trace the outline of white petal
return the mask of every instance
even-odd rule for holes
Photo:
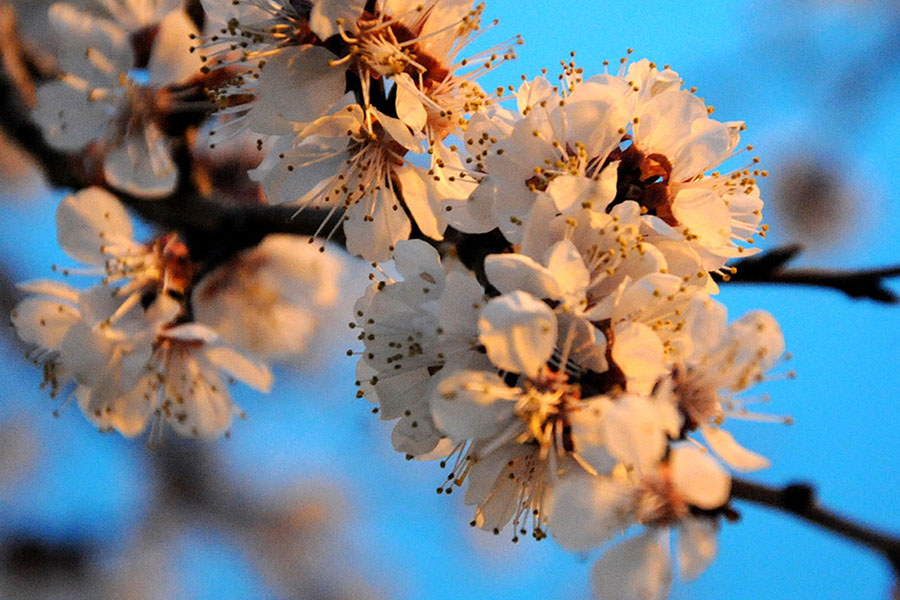
[[[628,389],[643,394],[649,394],[658,379],[667,373],[665,349],[661,340],[651,328],[641,323],[624,322],[615,326],[613,342],[612,357],[616,364],[624,373],[628,381]]]
[[[729,154],[732,141],[732,134],[727,126],[712,119],[697,119],[692,123],[690,135],[682,144],[680,149],[672,159],[673,169],[671,175],[672,181],[684,181],[690,179],[699,174],[720,164]]]
[[[45,83],[37,87],[37,103],[32,113],[33,118],[40,127],[48,143],[57,149],[69,151],[80,150],[101,136],[115,116],[115,107],[101,101],[89,101],[89,90],[85,82],[72,77],[67,77],[61,80]]]
[[[769,312],[758,310],[749,312],[729,326],[728,337],[737,341],[740,349],[739,355],[735,359],[736,367],[745,368],[750,363],[754,363],[756,368],[751,377],[762,374],[774,365],[784,352],[785,344],[781,329],[776,319]]]
[[[133,55],[128,33],[111,20],[96,17],[69,4],[60,2],[52,5],[47,13],[50,25],[57,35],[57,39],[61,46],[61,65],[64,71],[86,78],[95,84],[106,82],[114,84],[119,73],[126,73],[133,64]],[[85,60],[85,54],[89,47],[102,54],[112,65],[112,72],[106,76],[91,67],[89,61]]]
[[[362,13],[365,5],[365,0],[316,0],[311,13],[309,23],[311,30],[324,41],[339,32],[337,21],[341,21],[340,27],[345,31],[352,33],[357,31],[357,20]]]
[[[609,367],[606,357],[607,343],[605,335],[587,319],[570,311],[557,313],[558,329],[560,336],[557,346],[563,348],[570,343],[570,358],[581,367],[600,373],[607,371]]]
[[[261,71],[258,86],[258,102],[265,105],[268,111],[289,121],[301,123],[311,122],[321,117],[343,97],[346,85],[344,68],[329,67],[329,62],[337,58],[334,54],[322,47],[315,45],[283,49],[268,61]]]
[[[411,230],[411,225],[405,213],[401,208],[394,194],[382,188],[373,195],[367,194],[364,198],[347,209],[343,226],[347,239],[347,251],[353,255],[359,255],[370,261],[385,261],[390,259],[396,243],[400,240],[408,238]]]
[[[629,117],[625,110],[621,99],[608,97],[606,86],[589,83],[585,83],[576,88],[578,95],[587,94],[591,91],[597,91],[598,95],[607,95],[604,99],[599,98],[580,100],[576,97],[567,98],[566,104],[554,111],[553,117],[568,143],[575,147],[578,142],[584,145],[588,157],[605,157],[617,146],[622,137],[621,130],[627,124]],[[598,211],[606,207],[598,205]]]
[[[509,254],[495,254],[487,256],[485,260],[485,272],[489,282],[493,285],[502,293],[510,293],[517,290],[526,292],[538,298],[558,299],[562,297],[558,282],[553,272],[527,256],[507,253]]]
[[[628,466],[633,467],[638,474],[645,474],[654,470],[667,449],[668,441],[662,420],[654,405],[647,399],[639,396],[627,395],[617,399],[607,410],[601,423],[604,438],[611,454]]]
[[[78,302],[79,298],[79,292],[74,288],[65,284],[56,281],[44,279],[38,279],[25,282],[16,283],[16,288],[27,293],[47,296],[56,299],[64,300],[73,304]]]
[[[588,401],[577,410],[572,412],[569,417],[574,450],[598,475],[609,475],[620,461],[612,455],[608,447],[603,422],[607,412],[613,404],[607,397],[598,397]]]
[[[397,87],[397,94],[395,104],[397,116],[400,120],[414,131],[420,131],[424,128],[427,121],[427,113],[418,94],[415,92],[416,87],[409,75],[405,73],[402,73],[394,79]]]
[[[440,203],[431,189],[431,181],[427,180],[423,171],[409,163],[407,163],[393,170],[399,181],[404,203],[409,210],[422,233],[428,237],[437,240],[443,239],[442,232],[445,227],[441,220],[440,209]]]
[[[199,323],[186,323],[165,330],[164,335],[168,338],[190,342],[200,342],[204,344],[208,344],[216,342],[219,338],[219,334],[209,327]]]
[[[92,187],[63,198],[56,212],[57,240],[64,252],[73,259],[86,264],[103,265],[108,257],[101,249],[112,245],[126,248],[132,244],[133,231],[129,217],[124,207],[115,196],[98,187]]]
[[[674,156],[674,151],[690,134],[692,123],[698,119],[710,119],[704,102],[695,95],[684,90],[669,90],[655,96],[640,107],[637,121],[634,126],[635,143],[646,153],[658,152],[668,156]]]
[[[517,291],[491,300],[485,308],[479,321],[479,339],[485,345],[489,358],[500,369],[536,377],[552,354],[557,338],[557,323],[554,313],[546,304],[525,292]]]
[[[740,445],[730,433],[717,427],[702,426],[703,435],[712,450],[735,470],[745,472],[761,470],[771,466],[771,462],[765,457],[749,450]]]
[[[520,253],[540,261],[549,247],[565,236],[565,220],[557,218],[559,212],[552,197],[548,193],[540,192],[536,197],[525,223],[520,249]]]
[[[101,429],[114,429],[126,437],[133,438],[143,432],[157,404],[157,382],[155,375],[141,378],[133,388],[125,390],[113,385],[105,385],[92,388],[81,386],[76,390],[79,406],[87,418]]]
[[[438,251],[430,244],[421,240],[402,240],[397,243],[393,258],[397,269],[406,281],[419,278],[433,286],[441,286],[444,278],[444,272]],[[421,274],[428,276],[422,279]]]
[[[683,282],[678,276],[656,273],[645,276],[626,287],[617,307],[616,315],[620,318],[630,315],[639,315],[642,311],[651,310],[670,297],[676,295],[681,289]]]
[[[731,215],[723,200],[716,192],[699,188],[687,188],[678,192],[672,204],[672,212],[679,223],[693,234],[699,237],[698,243],[702,245],[713,249],[730,244],[731,234]]]
[[[681,578],[685,580],[693,580],[705,571],[714,559],[717,553],[718,543],[717,537],[718,529],[717,521],[713,518],[695,518],[689,517],[682,520],[679,525],[678,556],[679,570]]]
[[[622,542],[606,552],[594,566],[592,572],[592,588],[595,598],[602,600],[663,600],[668,594],[672,581],[672,571],[669,553],[667,531],[651,530]]]
[[[423,413],[404,416],[400,419],[392,430],[391,441],[394,448],[397,452],[417,457],[433,451],[442,438],[440,432],[436,430],[429,416]]]
[[[546,191],[553,199],[560,212],[569,212],[582,208],[591,208],[598,211],[603,211],[614,198],[615,194],[615,188],[610,190],[600,182],[588,177],[569,175],[562,175],[553,179],[548,186]]]
[[[445,221],[457,230],[469,233],[485,233],[498,226],[494,221],[492,208],[495,192],[494,183],[490,176],[486,176],[474,189],[467,198],[460,199],[452,198],[446,199],[441,213]]]
[[[166,374],[166,393],[169,398],[181,398],[182,402],[173,402],[168,415],[168,421],[173,430],[180,435],[210,439],[220,436],[228,429],[236,411],[226,385],[218,374],[215,367],[207,362],[204,357],[189,351],[167,362],[168,370]]]
[[[399,119],[386,115],[374,108],[370,108],[370,112],[374,114],[379,122],[390,137],[399,144],[405,148],[417,153],[422,153],[421,143],[424,139],[424,135],[416,131],[411,131],[409,127]]]
[[[272,373],[266,365],[254,361],[230,348],[219,346],[206,349],[206,355],[210,362],[226,372],[230,375],[259,391],[269,393],[273,380]]]
[[[515,416],[514,410],[520,391],[516,389],[508,387],[496,373],[477,371],[460,371],[442,380],[431,400],[432,414],[435,424],[448,437],[457,441],[486,439],[500,432]]]
[[[16,306],[10,314],[11,321],[21,339],[27,343],[51,350],[57,349],[71,326],[80,319],[80,315],[77,309],[70,305],[62,302],[40,298],[26,298]]]
[[[724,505],[729,499],[731,487],[731,480],[728,474],[707,452],[692,446],[680,446],[671,452],[669,460],[673,485],[681,497],[688,503],[707,510],[714,510]]]
[[[548,509],[549,513],[549,529],[554,538],[567,550],[578,552],[586,551],[605,543],[625,530],[632,522],[636,496],[630,488],[607,477],[598,477],[583,472],[565,476],[552,488]]]
[[[447,336],[460,336],[473,340],[477,339],[477,322],[482,307],[485,302],[484,290],[473,275],[457,271],[451,271],[446,278],[445,290],[441,297],[439,303],[439,324]]]
[[[103,164],[104,174],[109,184],[113,187],[135,195],[150,199],[165,197],[174,190],[177,182],[178,172],[170,153],[168,139],[152,124],[143,128],[139,127],[131,131],[118,145],[107,152]]]
[[[570,240],[562,240],[549,248],[544,259],[547,268],[555,277],[560,286],[561,292],[574,307],[585,300],[586,289],[590,281],[590,274],[579,251]]]
[[[517,93],[517,108],[520,113],[524,113],[526,108],[538,106],[542,101],[547,100],[556,95],[553,87],[547,79],[543,77],[537,77],[531,81],[524,81],[520,86]]]
[[[160,21],[158,32],[154,39],[147,68],[150,84],[159,87],[185,81],[199,74],[203,64],[199,52],[190,52],[191,47],[194,43],[190,36],[198,33],[194,24],[183,10],[172,10]]]

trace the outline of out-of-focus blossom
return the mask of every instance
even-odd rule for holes
[[[65,73],[61,79],[43,84],[38,89],[38,104],[32,113],[50,144],[62,150],[78,151],[96,144],[102,154],[103,172],[108,183],[117,189],[148,198],[165,196],[174,189],[179,175],[172,156],[171,143],[164,130],[167,116],[191,105],[180,100],[175,86],[186,82],[199,73],[200,59],[190,52],[190,36],[198,32],[178,1],[104,0],[103,5],[114,19],[99,17],[64,3],[54,4],[49,10],[50,23],[61,39],[60,63]]]
[[[61,269],[64,275],[91,274],[102,275],[101,283],[83,291],[55,281],[41,280],[21,285],[24,291],[34,294],[21,302],[12,313],[12,321],[21,339],[37,347],[30,356],[44,367],[44,382],[53,396],[76,397],[84,414],[102,430],[116,430],[129,437],[142,433],[150,423],[165,420],[180,434],[208,438],[220,435],[229,428],[233,415],[239,413],[232,403],[225,376],[242,381],[261,391],[269,391],[272,378],[268,367],[226,345],[216,331],[198,322],[191,322],[188,303],[195,270],[187,249],[175,234],[161,235],[146,245],[133,240],[129,216],[115,197],[97,187],[64,198],[57,212],[58,240],[64,251],[75,260],[94,266],[91,270]]]
[[[314,247],[308,238],[278,234],[266,236],[258,246],[242,252],[201,279],[192,293],[192,305],[196,321],[212,327],[228,344],[244,349],[257,357],[286,360],[299,357],[307,351],[309,341],[320,327],[326,310],[337,300],[341,264],[338,259]]]

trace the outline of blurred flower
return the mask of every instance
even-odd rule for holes
[[[266,237],[258,246],[244,251],[202,278],[192,292],[192,304],[196,321],[210,326],[229,344],[244,349],[260,358],[282,360],[296,359],[307,351],[309,341],[322,324],[327,309],[337,300],[341,263],[334,257],[309,243],[312,239],[295,236],[275,234]]]
[[[103,172],[109,184],[126,192],[149,198],[165,196],[174,189],[178,175],[162,122],[166,114],[180,109],[177,94],[169,94],[171,85],[184,82],[198,74],[200,59],[189,52],[189,35],[197,31],[178,1],[106,0],[103,5],[113,15],[113,20],[95,16],[64,3],[54,4],[50,10],[50,22],[61,38],[60,63],[65,72],[60,80],[43,84],[38,89],[38,103],[32,114],[50,144],[61,150],[79,151],[98,141],[103,155]]]
[[[63,274],[103,274],[102,283],[81,291],[60,283],[43,280],[20,285],[34,295],[24,300],[12,311],[11,319],[21,339],[37,347],[31,357],[43,366],[45,383],[53,397],[63,393],[76,398],[87,418],[104,431],[113,429],[129,437],[140,435],[151,421],[155,424],[164,419],[181,435],[209,438],[224,434],[238,410],[233,405],[223,373],[262,391],[269,391],[273,379],[268,367],[226,345],[215,330],[191,319],[187,303],[196,271],[187,248],[175,234],[161,235],[148,244],[135,243],[128,214],[115,197],[97,187],[64,198],[57,212],[58,240],[64,251],[73,258],[96,267],[87,271],[63,269]],[[159,431],[150,434],[153,442]]]

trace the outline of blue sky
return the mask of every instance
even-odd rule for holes
[[[714,107],[719,120],[747,120],[746,142],[754,144],[770,172],[798,151],[811,149],[860,186],[859,226],[833,238],[833,251],[804,256],[806,262],[839,267],[900,263],[897,223],[889,214],[896,203],[900,121],[896,108],[900,87],[890,68],[878,71],[895,20],[887,3],[793,2],[673,2],[573,1],[564,6],[548,0],[493,0],[486,13],[502,23],[485,37],[486,43],[524,34],[519,60],[488,75],[483,83],[487,90],[548,68],[552,75],[571,49],[588,76],[602,69],[602,60],[616,61],[631,46],[635,56],[669,64]],[[589,569],[597,553],[580,556],[565,552],[551,540],[515,544],[467,527],[471,516],[458,497],[438,496],[433,492],[444,476],[435,464],[409,463],[389,449],[389,426],[369,413],[369,404],[355,398],[352,361],[335,347],[319,369],[284,375],[269,398],[238,392],[237,399],[251,417],[235,426],[231,440],[217,442],[234,480],[264,496],[289,481],[339,485],[349,510],[344,519],[359,557],[359,573],[396,598],[589,598]],[[798,379],[766,383],[771,412],[795,417],[795,426],[736,422],[735,436],[773,460],[773,468],[751,477],[774,484],[800,479],[815,483],[828,506],[900,532],[900,455],[896,450],[900,413],[896,409],[900,378],[900,308],[851,301],[831,291],[792,288],[728,287],[721,296],[734,318],[755,307],[771,311],[782,325]],[[26,421],[38,434],[42,454],[38,466],[13,493],[0,494],[0,535],[23,530],[58,538],[86,536],[105,548],[119,548],[146,509],[149,475],[143,444],[96,434],[74,407],[53,420],[53,404],[37,388],[39,373],[9,359],[0,366],[5,388],[0,415]],[[742,522],[722,528],[720,557],[697,582],[676,585],[672,598],[885,598],[891,574],[875,556],[794,520],[761,509],[742,507]],[[180,542],[178,553],[195,567],[173,571],[194,598],[271,598],[233,544],[217,544],[193,531]],[[25,203],[12,200],[0,206],[0,251],[24,279],[48,275],[49,264],[66,260],[54,245],[53,199]],[[772,220],[772,244],[787,241]],[[196,585],[197,577],[217,579],[217,586]]]

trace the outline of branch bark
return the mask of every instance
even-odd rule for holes
[[[748,481],[735,477],[732,481],[731,497],[784,512],[800,518],[846,539],[865,546],[881,554],[891,565],[896,575],[900,577],[900,537],[883,532],[838,514],[820,505],[813,487],[803,483],[795,483],[779,488]]]
[[[837,290],[852,298],[867,298],[874,301],[889,304],[900,303],[900,296],[885,285],[887,280],[900,276],[900,265],[881,268],[854,270],[803,268],[790,268],[786,266],[802,251],[799,245],[789,245],[773,249],[759,255],[742,259],[732,266],[737,270],[728,277],[717,276],[719,282],[740,283],[803,285]]]

